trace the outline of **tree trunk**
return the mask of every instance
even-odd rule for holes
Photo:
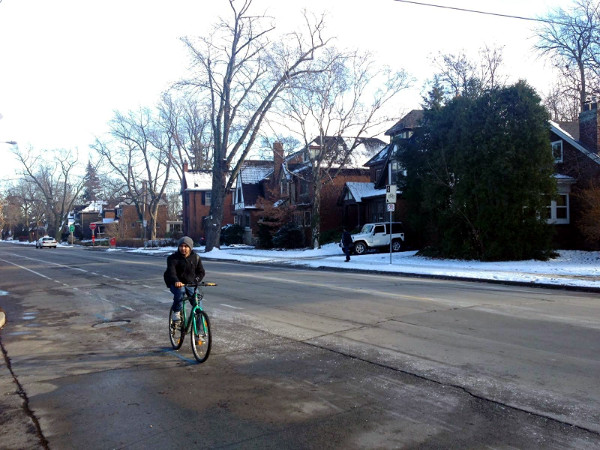
[[[317,175],[316,178],[313,182],[313,190],[314,196],[312,205],[311,224],[311,231],[312,245],[314,249],[320,248],[320,213],[321,191],[321,184],[320,175],[316,174],[320,172],[317,168],[315,175]]]
[[[226,196],[225,183],[225,168],[221,168],[221,170],[213,170],[212,197],[210,212],[204,224],[206,243],[205,251],[207,252],[211,251],[215,247],[219,248],[220,242],[220,235],[224,214]],[[220,164],[225,164],[222,160]]]

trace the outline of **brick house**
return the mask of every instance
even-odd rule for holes
[[[273,147],[273,161],[269,161],[270,169],[263,162],[245,167],[235,183],[234,193],[235,214],[239,223],[246,227],[246,242],[255,242],[264,211],[257,203],[263,201],[269,204],[290,207],[293,215],[293,221],[304,230],[306,243],[310,241],[313,198],[311,162],[309,156],[310,150],[321,150],[314,139],[310,144],[284,157],[282,143],[275,143]],[[342,208],[338,203],[338,199],[346,182],[368,181],[368,171],[363,166],[365,161],[369,159],[385,145],[383,141],[373,138],[362,138],[352,154],[351,160],[339,172],[337,167],[330,168],[331,180],[321,190],[321,216],[320,220],[321,232],[339,229],[342,225]],[[349,146],[353,139],[338,137],[325,137],[324,146]],[[263,174],[262,179],[258,180],[257,172],[258,166]]]
[[[204,239],[206,234],[204,228],[204,218],[209,216],[212,196],[212,173],[209,171],[189,171],[187,163],[183,165],[183,174],[181,191],[182,195],[183,216],[182,219],[182,229],[184,234],[190,237],[196,242],[200,242]],[[225,201],[224,208],[223,225],[235,223],[232,211],[232,194],[228,191]]]
[[[554,225],[556,229],[555,241],[557,248],[568,249],[600,249],[600,243],[587,243],[579,229],[582,217],[586,213],[576,193],[592,186],[600,187],[600,119],[596,102],[585,105],[576,122],[549,122],[549,131],[552,151],[555,161],[555,173],[558,195],[556,199],[549,199],[548,212],[548,222]],[[348,183],[344,189],[340,202],[344,207],[344,219],[346,224],[352,226],[374,221],[389,220],[389,216],[384,212],[385,202],[385,186],[390,183],[389,179],[391,171],[392,184],[397,182],[402,169],[394,159],[396,144],[404,139],[409,139],[422,118],[424,112],[417,110],[412,111],[385,133],[391,137],[391,143],[366,164],[370,171],[370,183],[357,185]],[[393,217],[393,221],[402,221],[405,216],[406,206],[399,191]]]
[[[548,208],[549,223],[555,224],[557,233],[555,240],[559,248],[572,249],[600,249],[600,243],[594,243],[586,242],[580,230],[580,226],[582,218],[586,212],[577,194],[581,191],[591,187],[600,187],[600,120],[596,101],[585,105],[576,122],[550,122],[551,145],[555,163],[555,175],[557,180],[558,198],[552,200]]]
[[[384,147],[374,156],[365,163],[369,171],[369,181],[360,183],[352,182],[345,185],[338,202],[342,207],[343,223],[349,229],[359,228],[366,223],[372,222],[389,221],[390,217],[386,205],[386,185],[396,183],[400,172],[401,168],[393,156],[397,147],[398,140],[409,139],[423,118],[423,110],[412,110],[385,133],[390,139],[390,143]],[[391,217],[393,221],[403,221],[405,216],[406,208],[405,202],[399,194]]]
[[[146,210],[144,222],[140,222],[136,208],[131,200],[123,200],[111,206],[108,202],[100,201],[94,201],[87,205],[75,208],[73,217],[76,228],[75,235],[82,239],[91,239],[92,235],[90,224],[95,224],[94,234],[95,238],[113,237],[120,238],[141,238],[143,234],[143,227],[148,225],[150,217]],[[167,230],[167,203],[165,199],[160,201],[157,214],[156,238],[164,238]]]

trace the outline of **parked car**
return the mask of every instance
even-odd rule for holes
[[[364,225],[359,233],[351,235],[354,245],[353,250],[355,254],[360,255],[365,253],[370,249],[377,249],[382,250],[389,249],[390,245],[390,235],[389,233],[390,223],[381,222],[379,223],[368,223]],[[405,239],[404,229],[401,222],[392,222],[391,232],[392,248],[392,252],[399,252],[403,248]]]
[[[46,247],[51,248],[56,248],[57,246],[57,241],[52,237],[48,236],[44,236],[36,241],[36,248],[42,248]]]

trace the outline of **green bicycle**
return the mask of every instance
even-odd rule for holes
[[[198,284],[186,284],[185,286],[194,288],[192,296],[184,295],[181,313],[181,321],[174,323],[171,319],[173,312],[172,306],[169,312],[169,336],[172,347],[176,350],[180,349],[183,343],[186,334],[190,333],[192,351],[196,360],[200,363],[206,361],[210,353],[212,340],[210,329],[210,322],[207,314],[202,308],[201,302],[203,298],[203,293],[201,288],[205,286],[216,286],[216,283],[202,282]],[[190,308],[186,308],[186,303],[190,303]]]

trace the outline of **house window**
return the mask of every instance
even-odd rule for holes
[[[212,193],[210,192],[205,192],[204,197],[205,195],[205,200],[204,204],[208,206],[212,205],[211,204],[211,197]]]
[[[300,194],[302,195],[306,195],[309,193],[309,189],[308,182],[303,180],[300,183]]]
[[[311,227],[311,212],[309,211],[305,211],[304,214],[304,226],[307,227]]]
[[[283,179],[282,177],[280,184],[280,192],[281,196],[289,196],[289,184],[286,179]]]
[[[301,212],[295,212],[293,217],[294,221],[294,224],[299,227],[302,227],[302,220],[303,216]]]
[[[548,207],[548,214],[547,223],[552,224],[570,224],[569,203],[569,194],[559,194],[557,198],[550,201],[550,205]]]
[[[551,144],[552,148],[552,152],[554,159],[554,163],[559,163],[563,162],[563,142],[561,139],[560,141],[556,141]]]

